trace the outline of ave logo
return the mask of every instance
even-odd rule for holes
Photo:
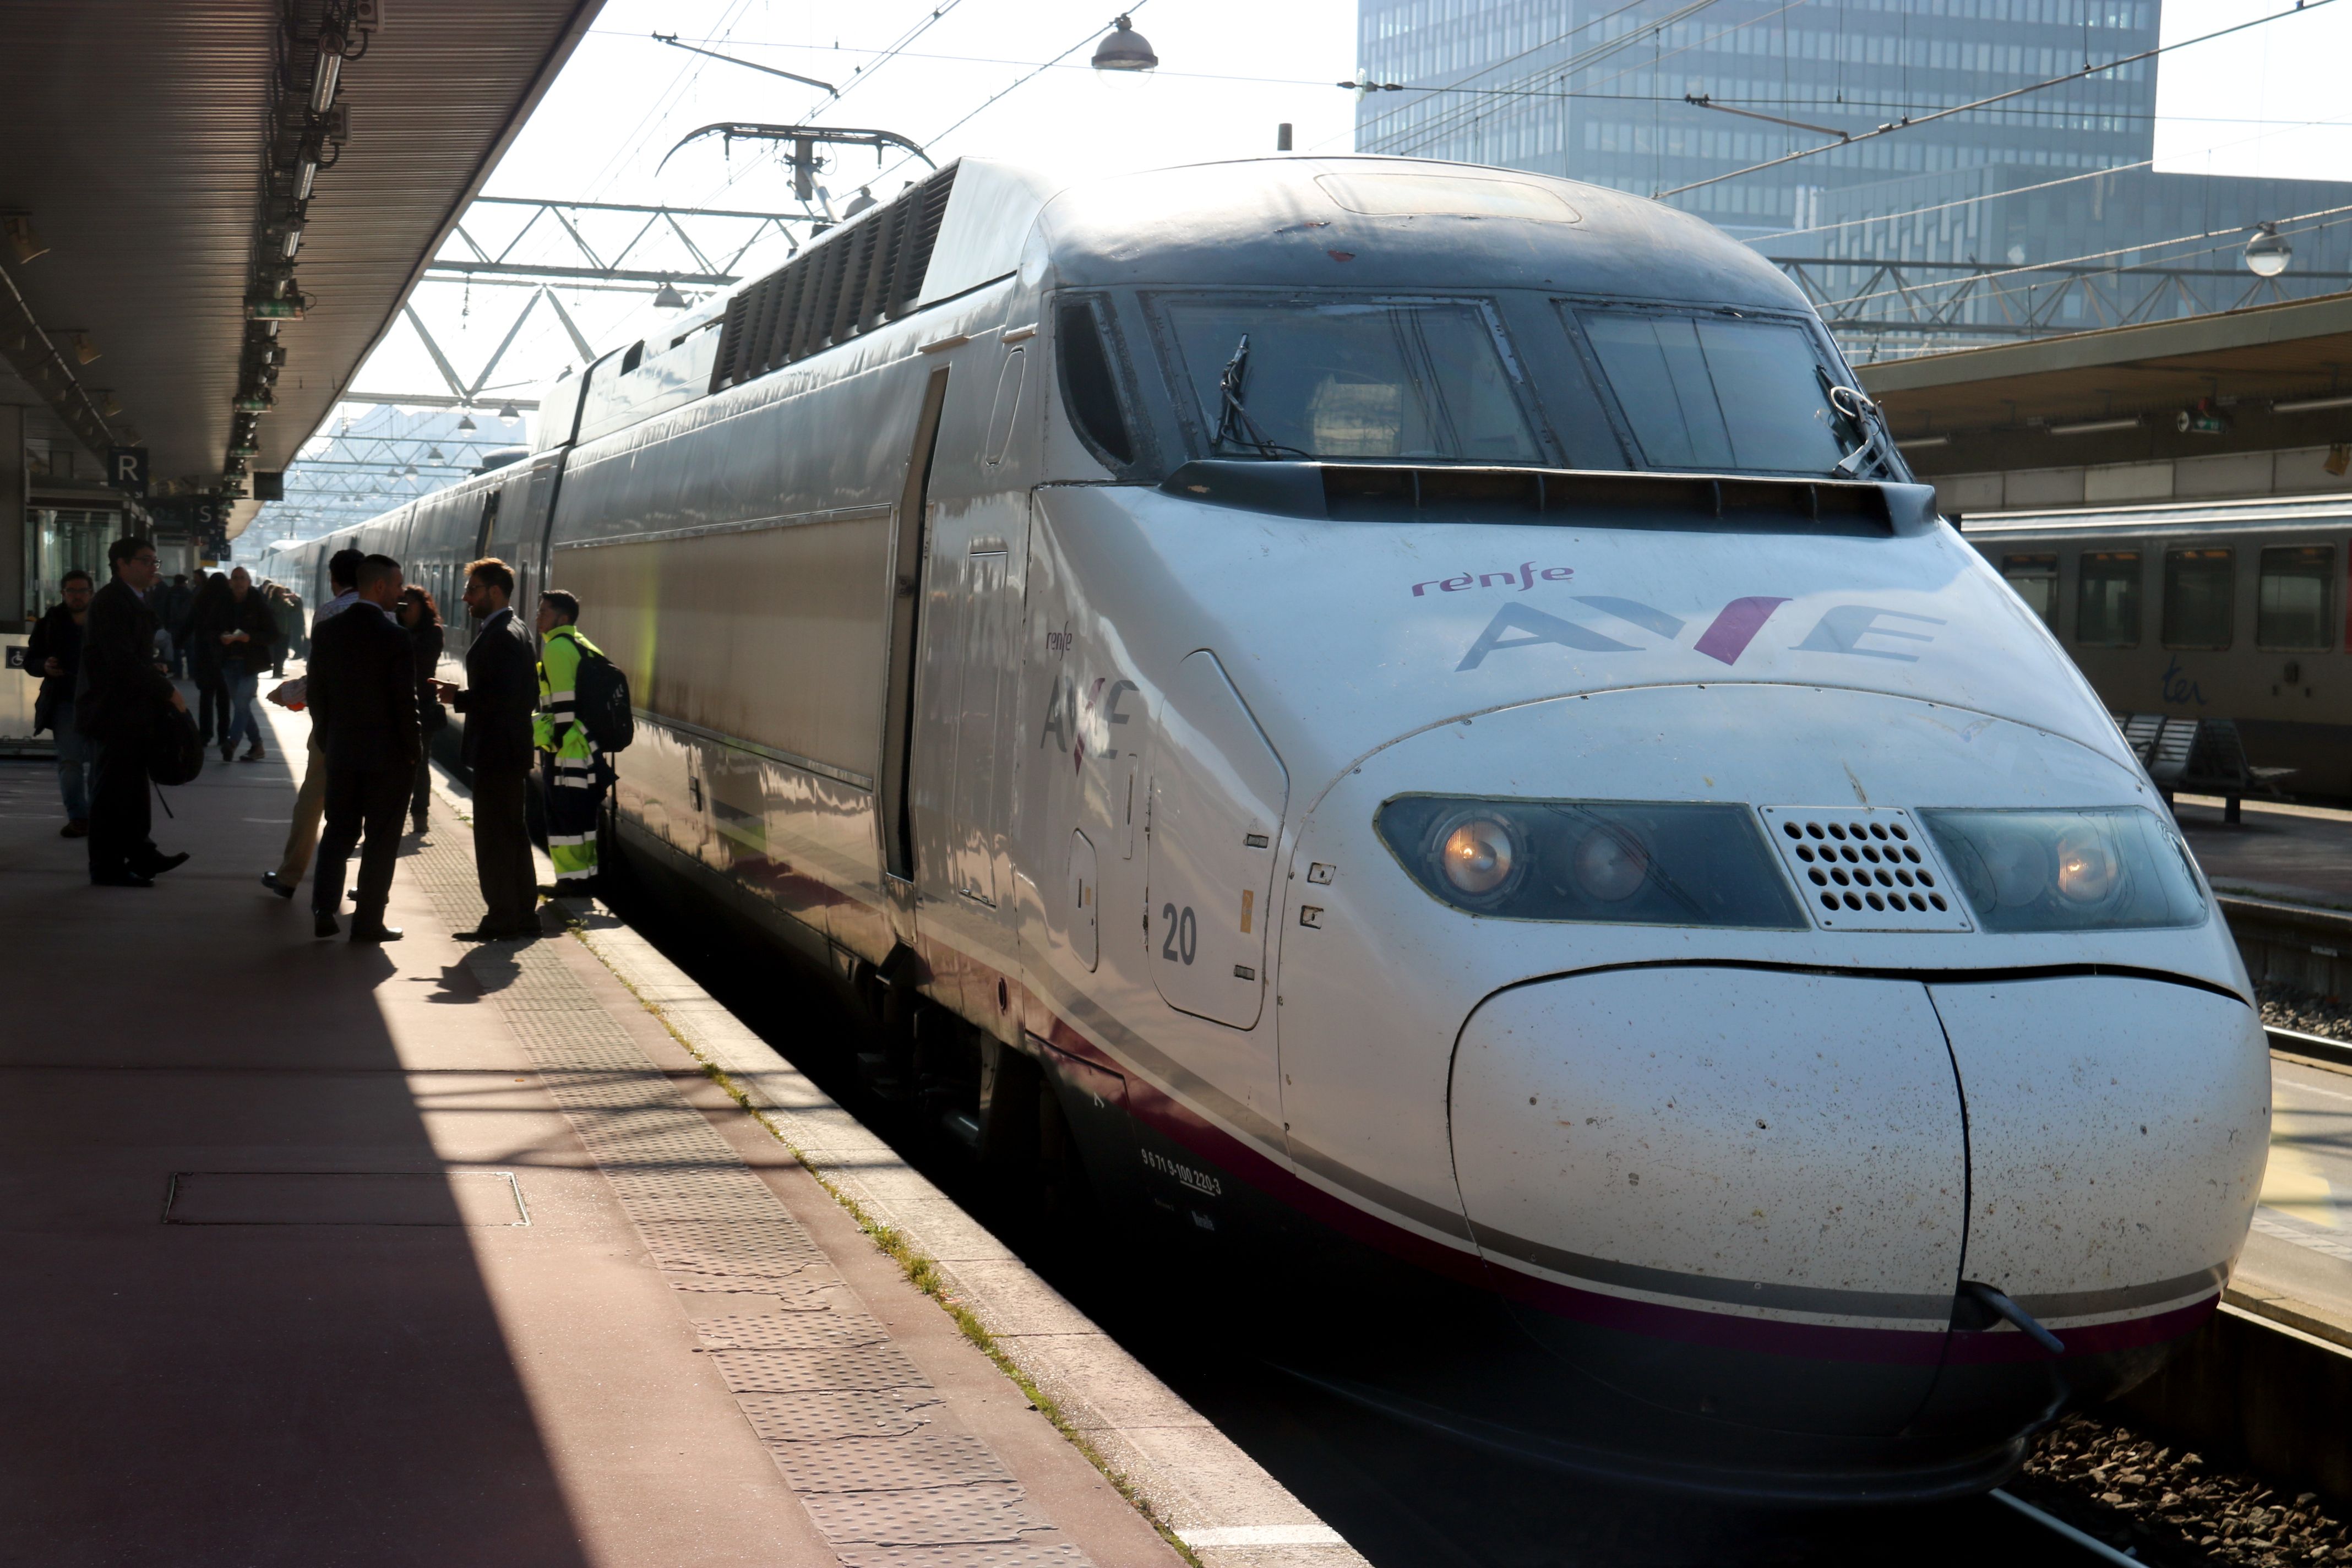
[[[1676,644],[1688,624],[1684,618],[1636,601],[1606,595],[1576,595],[1573,600],[1622,627],[1618,636],[1515,600],[1501,606],[1456,665],[1457,673],[1479,668],[1492,654],[1548,646],[1591,653],[1635,652],[1641,646],[1622,637],[1638,630]],[[1864,605],[1836,605],[1823,612],[1792,650],[1916,662],[1920,655],[1901,646],[1928,644],[1936,634],[1925,628],[1946,625],[1942,619]],[[1732,600],[1718,611],[1692,645],[1693,650],[1728,667],[1736,664],[1780,608],[1793,601],[1784,596],[1749,596]]]

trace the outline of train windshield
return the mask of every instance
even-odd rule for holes
[[[1839,467],[1866,437],[1831,405],[1829,372],[1808,333],[1792,323],[1707,315],[1580,310],[1578,318],[1643,458],[1651,468],[1846,476]]]
[[[1488,463],[1539,463],[1541,451],[1488,310],[1476,303],[1422,300],[1271,300],[1223,298],[1169,301],[1163,309],[1209,438],[1206,456],[1224,458],[1366,459]]]

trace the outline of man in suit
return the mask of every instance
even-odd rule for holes
[[[537,937],[537,879],[526,822],[528,794],[536,760],[532,725],[538,704],[538,668],[530,634],[510,608],[515,575],[506,563],[490,557],[469,564],[463,600],[479,626],[465,658],[467,685],[436,682],[440,698],[466,718],[462,755],[472,780],[473,828],[478,876],[487,911],[477,929],[458,933],[459,940],[488,942]]]
[[[152,841],[147,757],[152,728],[163,706],[185,711],[185,704],[155,659],[157,622],[143,600],[158,578],[157,552],[150,541],[128,536],[109,545],[110,581],[92,597],[87,616],[73,704],[77,729],[100,747],[87,843],[91,882],[99,886],[148,888],[155,877],[186,861],[186,852],[164,857]]]
[[[398,941],[404,933],[383,921],[412,782],[422,742],[410,640],[389,614],[404,585],[401,566],[388,556],[368,555],[357,569],[355,603],[319,629],[315,637],[310,708],[329,772],[312,896],[315,932],[320,938],[335,936],[349,857],[364,837],[351,940],[355,943]]]

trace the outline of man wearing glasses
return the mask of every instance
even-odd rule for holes
[[[89,602],[74,704],[75,724],[100,748],[90,798],[89,858],[92,884],[110,887],[152,888],[155,877],[186,861],[186,853],[164,857],[152,841],[146,748],[160,708],[166,706],[185,711],[185,703],[155,660],[157,622],[143,600],[159,574],[156,551],[147,540],[124,537],[108,547],[112,579]]]

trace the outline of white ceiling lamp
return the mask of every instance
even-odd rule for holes
[[[457,431],[461,433],[473,433],[478,428],[476,423],[471,417],[469,411],[461,412],[461,417],[457,426]]]
[[[664,310],[674,310],[686,309],[688,302],[670,280],[664,279],[652,300],[654,307]]]
[[[2276,222],[2265,222],[2259,225],[2244,248],[2244,261],[2250,271],[2263,279],[2276,278],[2287,268],[2292,257],[2292,247],[2288,239],[2278,232]]]
[[[510,400],[502,403],[498,412],[498,417],[503,420],[514,420],[521,417],[518,406]]]

